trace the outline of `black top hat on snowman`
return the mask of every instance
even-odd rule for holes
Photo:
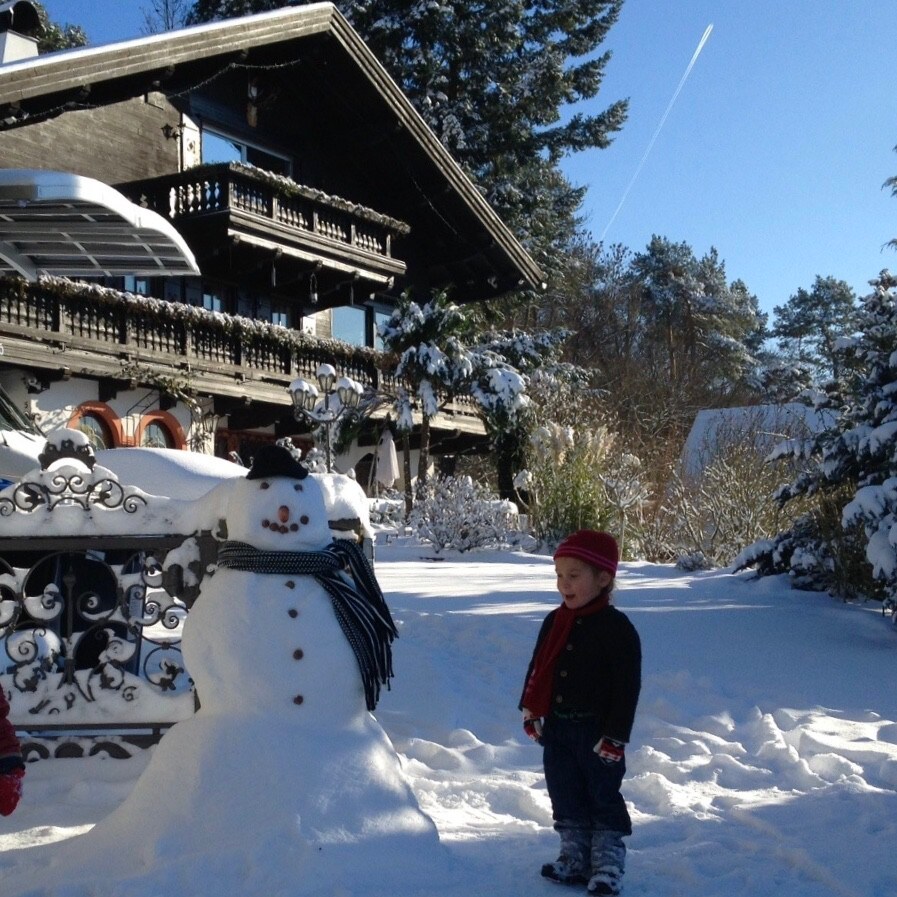
[[[277,477],[287,477],[295,479],[305,479],[309,473],[308,469],[298,461],[288,449],[283,446],[275,444],[270,444],[262,447],[256,453],[246,479],[250,480]]]

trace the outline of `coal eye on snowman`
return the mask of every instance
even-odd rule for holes
[[[299,518],[301,523],[304,525],[309,523],[309,519],[307,515],[303,515]]]
[[[259,488],[263,490],[270,488],[270,484],[266,481],[262,481],[259,485]]]
[[[295,484],[294,485],[294,490],[299,492],[303,491],[303,487],[301,483],[297,483]]]

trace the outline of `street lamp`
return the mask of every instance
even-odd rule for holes
[[[348,377],[337,378],[336,370],[331,364],[321,363],[316,372],[317,386],[301,378],[294,380],[289,387],[293,405],[293,412],[296,419],[324,429],[326,466],[328,472],[332,471],[332,440],[331,429],[339,420],[356,415],[363,392],[363,385]]]

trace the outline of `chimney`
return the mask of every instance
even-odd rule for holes
[[[12,2],[0,2],[0,65],[38,57],[38,33],[43,29],[36,7],[28,0],[12,0]]]

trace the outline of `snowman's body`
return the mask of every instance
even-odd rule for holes
[[[338,623],[328,594],[313,576],[239,571],[221,568],[203,584],[200,596],[190,614],[182,644],[186,665],[194,680],[202,709],[223,714],[250,708],[255,713],[268,712],[311,727],[347,724],[366,711],[356,658]],[[302,552],[324,549],[331,541],[327,510],[317,478],[310,476],[303,480],[277,477],[239,481],[228,485],[225,513],[228,539],[263,551]],[[236,637],[243,645],[222,655],[222,645],[232,645]]]
[[[233,870],[233,897],[390,893],[411,883],[430,884],[446,864],[432,821],[420,811],[388,738],[366,708],[357,662],[337,620],[328,594],[313,576],[248,572],[221,568],[205,580],[185,627],[183,646],[186,665],[196,684],[201,709],[166,733],[129,798],[89,833],[53,853],[62,880],[116,881],[116,897],[145,894],[148,880],[165,897],[206,897],[203,875],[220,879],[222,869]],[[298,552],[324,548],[331,540],[322,490],[312,475],[302,480],[278,477],[233,480],[215,488],[206,498],[208,514],[225,516],[228,537],[265,551]],[[181,845],[196,843],[196,829],[203,831],[203,853],[185,852]],[[100,866],[83,859],[103,855]]]

